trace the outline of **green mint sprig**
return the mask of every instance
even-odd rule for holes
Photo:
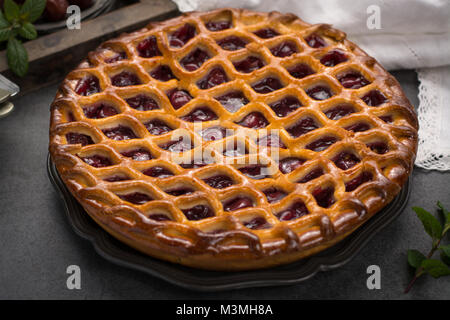
[[[437,278],[450,275],[450,244],[446,245],[440,245],[445,235],[450,229],[450,212],[445,209],[442,204],[438,200],[437,205],[439,210],[444,218],[444,223],[442,223],[433,215],[424,209],[419,207],[413,207],[413,209],[422,223],[426,232],[432,239],[432,248],[426,256],[417,250],[408,250],[408,262],[411,267],[415,268],[415,275],[403,293],[408,293],[418,278],[424,274],[428,274],[435,278]],[[436,251],[440,251],[440,260],[432,258]]]
[[[4,5],[4,12],[0,11],[0,42],[7,42],[6,48],[7,48],[6,54],[9,66],[14,73],[21,77],[27,73],[28,69],[28,54],[19,37],[27,40],[31,40],[37,38],[37,32],[32,23],[36,21],[42,14],[46,5],[46,0],[26,0],[24,4],[20,5],[12,0],[5,0]]]

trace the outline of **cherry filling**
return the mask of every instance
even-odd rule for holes
[[[199,107],[192,111],[188,114],[180,118],[182,119],[182,120],[190,122],[197,122],[210,121],[218,119],[217,115],[210,109],[207,107]]]
[[[105,167],[113,165],[109,158],[102,156],[98,155],[94,155],[92,156],[84,157],[80,158],[87,164],[97,168]]]
[[[152,36],[147,38],[140,42],[137,46],[137,50],[140,57],[148,58],[156,56],[160,56],[162,55],[159,49],[157,44],[157,40],[155,36]]]
[[[254,230],[267,229],[271,227],[272,225],[266,221],[266,219],[262,217],[256,217],[252,219],[243,223],[243,225],[247,228]]]
[[[180,60],[180,64],[188,71],[194,71],[198,69],[202,64],[210,58],[209,54],[205,51],[201,49],[197,48],[182,59]]]
[[[161,179],[170,177],[174,175],[171,171],[163,167],[159,166],[154,166],[143,171],[141,172],[145,175],[156,178],[160,178]]]
[[[251,198],[247,197],[238,197],[236,198],[231,200],[225,203],[224,204],[224,211],[234,211],[245,208],[254,206],[253,200]]]
[[[392,123],[393,121],[393,116],[391,115],[385,115],[383,116],[379,116],[379,118],[383,121],[387,123]]]
[[[227,176],[225,175],[216,175],[202,180],[211,187],[214,188],[219,189],[223,189],[228,187],[234,184],[233,180]]]
[[[147,95],[144,94],[140,94],[133,97],[126,99],[127,104],[132,108],[133,108],[140,111],[148,111],[152,110],[159,109],[159,105],[158,104],[154,99]]]
[[[342,152],[338,154],[332,159],[332,160],[338,168],[343,169],[341,170],[346,170],[352,167],[361,161],[360,160],[355,154],[354,154],[350,152]]]
[[[165,214],[152,214],[147,217],[150,219],[156,221],[172,221],[172,219]]]
[[[189,150],[193,148],[193,146],[192,142],[187,139],[183,139],[183,137],[181,137],[177,140],[172,140],[164,144],[158,146],[161,148],[172,152],[183,152],[187,150]]]
[[[248,42],[246,40],[236,36],[230,36],[228,37],[227,37],[217,41],[217,44],[223,49],[229,51],[235,51],[244,48]]]
[[[322,151],[326,149],[333,144],[339,140],[336,137],[332,136],[325,136],[308,144],[305,148],[313,151],[318,152]]]
[[[298,49],[295,43],[291,41],[285,41],[274,47],[270,49],[271,53],[275,56],[280,57],[286,57],[298,52]]]
[[[119,126],[102,130],[103,133],[109,138],[113,140],[123,140],[136,139],[137,137],[132,129],[129,129],[131,128],[120,125]]]
[[[333,120],[337,120],[355,112],[356,112],[356,110],[352,105],[348,104],[340,104],[326,111],[325,114],[329,119]]]
[[[201,89],[208,89],[229,81],[229,80],[225,72],[222,67],[216,67],[210,71],[206,77],[197,82],[197,86]]]
[[[106,64],[107,63],[111,63],[123,60],[126,60],[128,58],[126,52],[121,51],[123,52],[118,52],[116,53],[112,56],[104,60]]]
[[[257,93],[264,94],[272,92],[280,89],[284,87],[283,86],[280,81],[276,78],[272,77],[268,77],[261,80],[257,82],[252,85],[253,90],[257,92]]]
[[[130,180],[130,179],[131,178],[124,174],[119,174],[115,175],[108,177],[102,180],[109,182],[116,182]]]
[[[84,96],[88,96],[97,93],[101,91],[99,80],[97,77],[91,75],[79,80],[79,81],[75,89],[75,92],[80,95]]]
[[[311,34],[305,38],[304,39],[310,47],[315,48],[319,48],[327,46],[327,44],[325,40],[321,37],[314,33],[312,34]]]
[[[203,160],[194,159],[194,160],[189,163],[181,163],[179,164],[182,168],[187,169],[195,169],[200,168],[205,166],[210,163],[204,162]],[[211,163],[213,162],[209,162]]]
[[[194,26],[190,24],[186,24],[181,27],[172,33],[169,37],[169,43],[171,47],[180,48],[184,46],[188,41],[194,37],[197,33],[195,26]]]
[[[295,77],[293,78],[301,79],[307,76],[311,75],[315,73],[313,69],[308,65],[304,63],[300,63],[289,68],[287,70],[291,76]]]
[[[195,191],[194,189],[186,187],[187,188],[178,188],[164,191],[167,193],[173,196],[179,196],[188,195],[194,193]]]
[[[151,198],[151,197],[146,194],[138,192],[134,192],[134,193],[125,194],[121,195],[118,195],[119,198],[123,200],[137,205],[141,205],[154,199]]]
[[[169,66],[165,65],[161,65],[151,71],[150,75],[154,78],[160,81],[165,82],[173,79],[177,79],[173,74]]]
[[[286,147],[278,135],[269,135],[257,140],[257,144],[260,146],[266,147],[281,148],[286,148]]]
[[[86,117],[92,119],[99,119],[109,117],[118,114],[118,113],[115,107],[111,105],[104,103],[100,103],[92,105],[84,107],[83,106],[83,111]]]
[[[380,91],[376,90],[372,90],[362,97],[362,100],[369,106],[378,106],[386,102],[388,100],[387,99]]]
[[[342,85],[344,87],[348,89],[357,89],[365,86],[371,83],[362,75],[358,72],[353,71],[344,74],[338,75],[338,80]]]
[[[267,178],[271,176],[266,172],[268,168],[261,165],[250,165],[250,166],[239,168],[238,170],[245,175],[250,178],[257,180]]]
[[[66,134],[66,139],[69,144],[80,144],[83,146],[89,145],[94,143],[91,137],[88,135],[77,133],[71,132]]]
[[[285,174],[289,173],[293,171],[302,165],[306,160],[304,159],[293,157],[283,158],[279,163],[279,168],[281,172]]]
[[[373,178],[373,176],[371,172],[365,171],[353,179],[345,183],[345,190],[346,192],[350,192],[356,189],[361,185],[372,180]]]
[[[265,63],[259,57],[255,56],[249,56],[244,59],[234,62],[233,63],[234,66],[237,71],[243,73],[249,73],[253,71],[261,68],[264,67]]]
[[[318,205],[324,208],[328,208],[329,207],[333,204],[335,203],[334,194],[334,187],[328,187],[324,188],[318,187],[320,188],[315,189],[312,193]]]
[[[346,130],[354,132],[361,132],[369,130],[371,127],[371,125],[365,122],[358,122],[344,128],[346,129]]]
[[[219,31],[231,28],[232,26],[232,25],[231,21],[227,20],[220,20],[218,21],[210,21],[205,24],[206,28],[211,31],[216,32],[214,31]]]
[[[388,152],[389,151],[389,147],[388,146],[385,142],[381,141],[374,141],[376,142],[368,143],[367,145],[371,150],[379,154],[384,154]]]
[[[154,119],[144,124],[150,134],[155,135],[160,135],[164,134],[173,130],[173,129],[164,122],[158,119]]]
[[[192,220],[196,221],[215,216],[213,211],[209,206],[203,205],[198,205],[191,208],[183,210],[182,211],[188,220]]]
[[[245,127],[254,129],[258,129],[266,127],[269,123],[262,113],[258,112],[254,111],[256,112],[252,112],[246,116],[240,121],[235,123],[237,123],[237,124]]]
[[[72,112],[68,112],[67,115],[67,120],[68,122],[72,122],[76,121],[76,119]]]
[[[217,127],[210,127],[205,129],[200,132],[200,136],[201,136],[203,140],[208,141],[212,141],[219,140],[227,136],[226,130],[225,128],[216,126]]]
[[[265,29],[261,29],[253,33],[256,35],[261,38],[266,39],[275,37],[281,34],[278,33],[278,32],[270,28],[263,28]]]
[[[173,89],[167,93],[167,95],[174,109],[178,109],[180,108],[187,103],[192,99],[193,99],[191,95],[186,91],[185,90]]]
[[[296,182],[301,183],[305,183],[315,179],[323,175],[324,173],[323,169],[320,167],[319,167],[312,170],[301,179],[298,181]]]
[[[297,201],[285,210],[280,212],[276,214],[277,218],[281,221],[288,221],[292,220],[297,219],[308,214],[309,212],[306,206],[303,201]]]
[[[319,128],[319,126],[315,120],[311,117],[307,117],[302,119],[298,122],[292,126],[286,129],[289,134],[293,137],[296,138],[318,128]]]
[[[121,87],[137,85],[141,84],[139,77],[135,74],[131,72],[127,71],[123,71],[111,77],[111,82],[114,86]]]
[[[324,100],[332,97],[333,95],[333,93],[329,87],[322,85],[319,85],[315,86],[306,90],[306,93],[312,98],[316,100]]]
[[[301,102],[295,97],[291,96],[288,96],[284,98],[273,103],[269,105],[274,112],[275,112],[278,117],[284,117],[296,110],[302,106]]]
[[[272,187],[263,191],[266,197],[268,202],[271,203],[277,202],[284,198],[287,194],[287,193],[280,189],[273,187]]]
[[[249,101],[241,91],[232,91],[226,94],[215,98],[217,100],[221,103],[226,110],[233,113],[239,110],[242,106],[246,105]]]
[[[153,158],[150,152],[143,148],[138,148],[140,149],[136,149],[128,151],[122,152],[121,155],[122,155],[136,161],[145,161],[150,160]]]
[[[321,58],[320,61],[322,64],[328,67],[332,67],[344,62],[345,62],[349,59],[348,58],[344,52],[345,51],[343,51],[339,49],[335,49],[335,50],[330,51]]]

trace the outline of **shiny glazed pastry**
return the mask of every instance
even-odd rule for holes
[[[51,108],[50,141],[51,156],[64,183],[90,216],[110,234],[134,248],[151,256],[193,267],[218,270],[241,270],[268,267],[291,262],[309,256],[329,247],[346,237],[389,203],[398,193],[412,171],[417,145],[417,116],[397,81],[373,59],[346,38],[344,33],[324,24],[310,25],[292,14],[262,13],[238,9],[223,9],[209,12],[192,12],[167,21],[152,23],[143,29],[105,42],[64,79]]]

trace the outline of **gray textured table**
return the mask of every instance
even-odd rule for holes
[[[415,205],[433,209],[439,199],[450,209],[450,173],[425,172],[416,168],[412,177],[412,189],[410,199],[404,213],[390,225],[372,238],[368,244],[351,262],[337,270],[320,273],[310,280],[294,286],[246,289],[214,293],[199,293],[179,288],[145,274],[117,266],[100,257],[89,242],[76,235],[67,221],[61,200],[50,183],[46,171],[46,163],[48,140],[49,108],[57,87],[54,85],[15,99],[16,109],[9,117],[0,120],[0,170],[1,174],[0,213],[0,299],[185,299],[334,299],[450,299],[450,277],[439,280],[421,278],[408,296],[401,293],[412,275],[405,260],[407,248],[416,248],[424,251],[429,249],[429,241],[415,215],[410,208]],[[417,106],[417,90],[418,84],[415,71],[402,71],[393,73],[401,83],[412,103]],[[81,269],[81,290],[69,290],[66,286],[66,268],[70,265],[78,265]],[[370,290],[366,288],[367,267],[374,264],[381,267],[381,290]]]

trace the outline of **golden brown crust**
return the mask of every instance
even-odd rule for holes
[[[51,108],[50,139],[50,153],[61,177],[71,192],[94,220],[115,237],[144,253],[170,261],[204,269],[235,270],[262,268],[290,262],[306,257],[331,246],[355,230],[395,197],[411,173],[417,146],[417,116],[397,81],[372,58],[345,38],[345,34],[326,25],[309,25],[292,14],[260,13],[239,9],[222,9],[204,13],[192,12],[164,22],[152,23],[142,30],[105,42],[64,79]],[[150,135],[142,123],[156,117],[193,136],[195,148],[184,153],[188,156],[199,147],[214,147],[217,142],[204,142],[195,131],[194,124],[179,119],[204,103],[220,116],[218,120],[206,122],[207,126],[219,125],[240,130],[254,138],[256,130],[239,127],[236,123],[249,113],[256,110],[264,114],[270,124],[267,129],[281,129],[280,136],[288,148],[279,150],[281,158],[296,156],[307,160],[302,166],[287,174],[280,172],[277,163],[266,154],[260,154],[274,170],[270,178],[255,181],[238,171],[240,164],[212,164],[196,169],[186,169],[171,161],[172,154],[157,146],[171,138],[171,133],[159,136]],[[235,113],[227,112],[214,98],[233,89],[243,90],[250,102]],[[199,45],[214,56],[193,72],[187,72],[178,62]],[[268,105],[286,95],[294,95],[302,101],[304,106],[284,117],[278,117]],[[197,35],[180,48],[170,48],[167,35],[186,23],[196,25]],[[101,119],[87,119],[81,107],[100,102],[106,101],[116,106],[120,114]],[[156,99],[162,109],[151,111],[138,111],[129,107],[124,99],[145,91]],[[231,81],[206,90],[199,89],[195,84],[217,65],[222,66]],[[261,56],[267,62],[264,67],[247,74],[237,72],[231,63],[245,56],[248,52]],[[322,126],[295,139],[285,129],[307,115],[315,118]],[[250,84],[272,74],[280,79],[285,88],[267,94],[259,94],[251,90]],[[118,88],[110,84],[110,76],[124,70],[132,70],[145,85]],[[349,70],[357,71],[371,83],[359,89],[345,89],[336,77]],[[108,139],[101,130],[125,123],[140,139],[120,141]],[[176,111],[166,96],[166,91],[177,87],[187,89],[195,99]],[[150,36],[156,36],[162,57],[140,58],[136,49],[138,43]],[[188,220],[180,209],[206,203],[214,210],[214,217],[196,221]],[[229,212],[223,210],[222,202],[243,193],[255,200],[255,207]],[[76,84],[87,75],[94,75],[99,79],[100,93],[84,96],[75,93]],[[280,221],[276,215],[299,200],[304,203],[309,213],[295,220]],[[213,189],[201,180],[217,171],[233,178],[236,184],[224,189]],[[323,112],[340,103],[352,103],[359,111],[338,120],[330,120]],[[238,35],[249,41],[245,49],[234,51],[223,50],[215,41],[230,35]],[[311,99],[304,90],[317,83],[326,83],[335,94],[332,98],[320,101]],[[333,163],[333,157],[346,150],[356,153],[361,162],[346,170],[342,170]],[[336,48],[343,49],[349,60],[333,67],[327,67],[318,62],[322,56]],[[284,58],[274,57],[268,49],[284,41],[294,41],[300,52]],[[317,187],[334,187],[335,203],[327,208],[319,206],[313,194]],[[161,64],[168,65],[177,79],[163,82],[152,79],[148,71]],[[300,80],[292,77],[286,69],[298,62],[305,62],[317,72]],[[155,199],[140,206],[122,200],[116,195],[136,191],[143,192]],[[135,162],[120,153],[138,147],[149,149],[156,159]],[[310,143],[327,135],[336,136],[339,140],[324,151],[316,152],[304,148]],[[146,176],[141,171],[153,165],[163,165],[173,171],[174,176],[162,179]],[[278,203],[269,203],[261,190],[277,185],[290,193]],[[388,101],[376,107],[367,106],[360,98],[373,89],[380,90]],[[205,23],[211,19],[232,18],[233,28],[217,32],[206,30]],[[107,156],[112,162],[111,166],[95,169],[80,158],[93,154]],[[272,228],[251,231],[241,221],[254,216],[263,216]],[[67,144],[66,134],[70,132],[90,135],[94,145]],[[346,183],[358,177],[363,172],[369,172],[372,178],[352,191],[346,192]],[[180,185],[192,187],[197,191],[192,194],[176,197],[162,191]],[[313,33],[328,41],[326,47],[316,49],[309,47],[304,38]],[[272,28],[282,35],[269,39],[262,39],[251,33],[264,27]],[[319,165],[324,171],[324,175],[305,183],[295,183]],[[382,139],[388,146],[389,152],[381,154],[371,151],[367,144]],[[343,129],[359,121],[368,122],[371,128],[363,132],[354,132]],[[107,183],[104,178],[116,173],[126,174],[131,180]],[[109,63],[103,61],[116,52],[125,52],[127,59]],[[156,221],[148,218],[154,212],[167,214],[174,221]],[[242,142],[250,148],[255,146],[255,139],[245,138]],[[225,157],[216,153],[216,163]],[[389,116],[391,121],[385,122],[379,117]]]

